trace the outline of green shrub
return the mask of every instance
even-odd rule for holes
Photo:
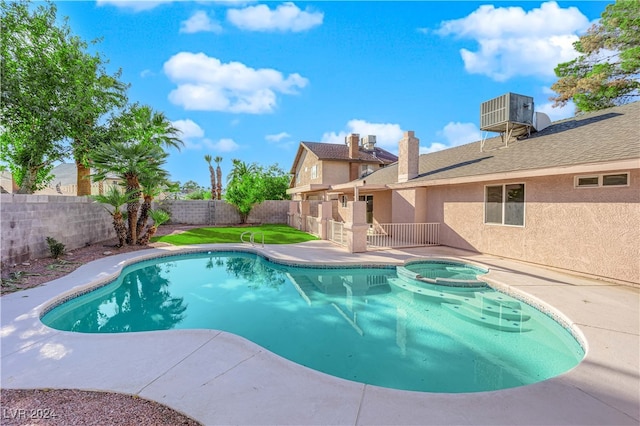
[[[46,237],[46,241],[49,246],[50,254],[51,252],[51,257],[55,259],[59,258],[62,254],[64,254],[65,249],[65,245],[50,237]]]

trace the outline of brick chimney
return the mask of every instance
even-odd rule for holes
[[[405,131],[403,137],[399,143],[398,168],[398,182],[406,182],[414,178],[418,175],[419,165],[419,139],[414,137],[414,131]]]
[[[360,142],[359,134],[355,133],[351,133],[346,139],[347,139],[347,144],[349,147],[349,158],[354,159],[358,159],[359,157],[359,140]]]

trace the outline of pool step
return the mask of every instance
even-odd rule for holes
[[[481,312],[470,308],[464,305],[460,305],[442,304],[443,308],[447,310],[456,316],[466,321],[489,328],[501,331],[510,332],[527,332],[533,330],[523,325],[524,321],[501,319],[501,318],[489,315],[485,315]]]
[[[462,304],[467,308],[481,314],[501,318],[504,320],[509,320],[523,322],[527,321],[531,318],[530,315],[524,314],[520,308],[514,308],[502,305],[497,305],[486,302],[486,293],[479,294],[477,298],[465,300]]]
[[[462,300],[461,296],[445,292],[427,288],[416,284],[413,284],[403,279],[393,278],[388,278],[387,282],[392,285],[405,290],[415,293],[435,302],[455,304],[461,304]]]

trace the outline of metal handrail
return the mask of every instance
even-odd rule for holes
[[[246,231],[242,233],[240,238],[242,243],[246,243],[248,242],[252,244],[252,246],[255,245],[254,241],[256,233],[257,234],[262,234],[262,247],[264,247],[264,233],[261,231]],[[250,235],[249,241],[245,241],[243,237],[247,234],[251,234]]]

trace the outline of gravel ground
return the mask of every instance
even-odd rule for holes
[[[114,393],[73,390],[31,389],[24,390],[0,389],[0,425],[8,425],[133,425],[200,425],[196,421],[161,404],[134,396]],[[70,251],[57,260],[49,258],[35,259],[16,265],[2,265],[2,284],[0,288],[2,295],[34,287],[68,274],[83,264],[107,256],[134,251],[143,250],[149,247],[139,246],[115,247],[117,240],[113,239]],[[162,225],[156,235],[165,235],[191,229],[197,226],[171,225]]]
[[[144,425],[199,425],[202,424],[178,412],[160,404],[134,396],[128,395],[102,392],[84,391],[66,389],[62,390],[17,390],[1,389],[1,413],[0,424],[7,426],[30,425],[64,426],[71,425],[129,425],[133,426]]]

